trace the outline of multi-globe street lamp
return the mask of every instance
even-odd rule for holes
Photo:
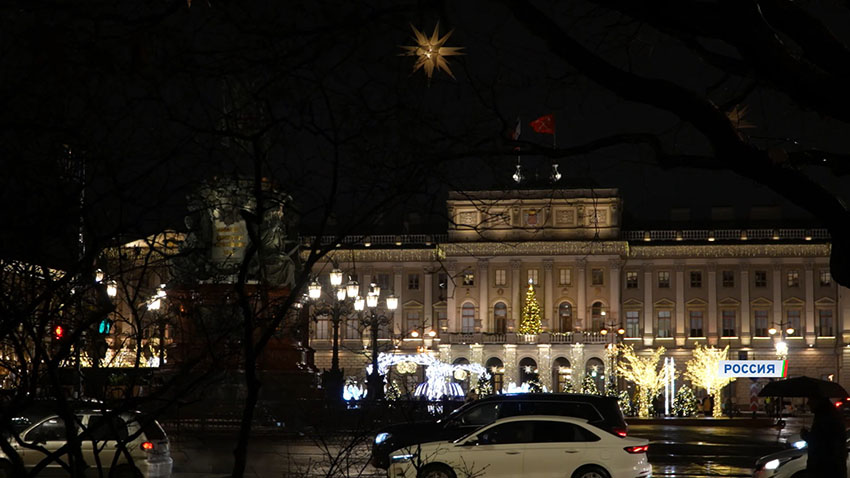
[[[343,272],[335,265],[329,276],[329,280],[332,291],[330,300],[321,300],[322,294],[322,285],[315,279],[308,287],[308,296],[314,308],[312,312],[314,318],[320,316],[329,316],[332,327],[332,355],[331,368],[322,374],[323,387],[329,400],[341,400],[344,383],[343,376],[343,371],[339,366],[339,330],[342,318],[348,316],[352,310],[352,302],[359,299],[359,285],[357,281],[351,280],[344,286],[342,285],[343,279]]]
[[[787,321],[781,321],[773,325],[768,331],[771,336],[775,336],[779,332],[779,339],[775,344],[776,355],[784,359],[788,355],[788,346],[785,340],[785,335],[792,335],[796,332],[791,323]]]
[[[613,320],[603,324],[603,328],[600,330],[600,334],[607,338],[606,353],[608,360],[608,370],[606,383],[606,387],[617,388],[616,367],[617,369],[619,354],[619,342],[624,337],[626,330],[617,322]],[[605,315],[603,310],[603,317]]]
[[[384,398],[384,384],[378,368],[379,345],[378,338],[380,327],[392,324],[392,315],[398,306],[398,298],[392,294],[385,298],[386,309],[390,312],[389,316],[378,312],[378,306],[381,290],[379,286],[373,283],[365,299],[358,296],[354,302],[354,308],[357,312],[366,313],[361,315],[361,322],[364,328],[370,330],[371,344],[371,370],[367,378],[367,397],[371,400],[379,400]]]

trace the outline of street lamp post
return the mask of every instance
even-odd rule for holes
[[[369,329],[371,338],[371,370],[367,378],[367,397],[374,401],[384,399],[384,394],[383,380],[378,369],[378,358],[379,352],[378,341],[379,329],[381,325],[386,325],[390,323],[392,319],[392,315],[388,317],[382,314],[378,314],[377,310],[380,293],[380,287],[373,283],[365,299],[359,297],[355,300],[354,307],[357,312],[364,312],[364,306],[369,309],[366,315],[361,320],[364,327]],[[385,298],[386,309],[391,313],[398,307],[398,298],[391,294]]]
[[[607,375],[609,379],[607,382],[613,388],[617,388],[616,369],[619,352],[618,343],[625,333],[625,330],[619,323],[612,320],[612,321],[603,324],[603,328],[600,330],[600,334],[606,337],[610,337],[606,346],[607,354],[609,361],[608,365],[609,369]],[[603,317],[606,315],[603,310]]]
[[[358,297],[359,291],[359,285],[357,281],[351,280],[344,286],[342,285],[343,277],[342,271],[335,265],[329,276],[329,283],[334,290],[332,294],[334,300],[328,301],[320,301],[322,294],[322,285],[317,281],[313,281],[308,287],[308,296],[311,300],[316,301],[313,316],[326,315],[330,316],[332,328],[332,358],[330,370],[325,370],[322,375],[323,385],[327,398],[331,401],[337,401],[342,399],[343,383],[343,371],[339,365],[339,331],[342,318],[351,312],[351,304],[345,299]]]
[[[784,359],[788,353],[788,347],[785,341],[785,335],[794,335],[795,330],[788,321],[780,321],[768,330],[768,333],[773,336],[779,333],[779,339],[775,344],[775,348],[777,355]]]

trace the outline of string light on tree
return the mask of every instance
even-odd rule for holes
[[[652,400],[658,393],[663,386],[665,376],[662,369],[657,366],[666,350],[661,346],[648,356],[638,356],[630,344],[622,347],[622,361],[617,365],[617,369],[621,376],[627,381],[634,383],[637,388],[638,410],[638,417],[645,418],[649,416],[649,407]]]
[[[424,69],[426,75],[429,80],[431,79],[435,70],[442,70],[451,77],[455,78],[445,58],[449,56],[464,55],[461,51],[464,47],[449,47],[443,46],[452,34],[454,30],[449,31],[447,34],[441,37],[439,35],[439,24],[438,22],[430,38],[411,25],[417,45],[413,46],[400,46],[406,51],[398,56],[414,56],[418,57],[413,66],[414,73],[420,69]]]
[[[536,298],[536,293],[534,289],[533,281],[529,278],[529,283],[524,305],[522,311],[521,321],[519,327],[519,333],[529,335],[538,334],[542,332],[542,325],[539,305]]]
[[[722,416],[722,409],[720,397],[720,391],[733,380],[733,378],[721,376],[718,372],[720,369],[720,361],[727,360],[729,345],[722,349],[718,349],[713,346],[707,347],[696,344],[693,354],[692,359],[687,362],[686,367],[685,376],[694,386],[706,389],[707,394],[714,400],[714,406],[712,412],[713,417],[717,418]]]

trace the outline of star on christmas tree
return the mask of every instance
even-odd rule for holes
[[[530,335],[542,333],[542,325],[541,321],[540,308],[536,298],[536,294],[534,288],[533,282],[530,278],[524,305],[522,311],[521,319],[519,327],[519,333]]]

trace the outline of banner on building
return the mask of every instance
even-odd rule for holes
[[[787,376],[787,360],[722,360],[719,366],[719,373],[721,377],[744,377],[757,378],[762,377],[783,378]]]

